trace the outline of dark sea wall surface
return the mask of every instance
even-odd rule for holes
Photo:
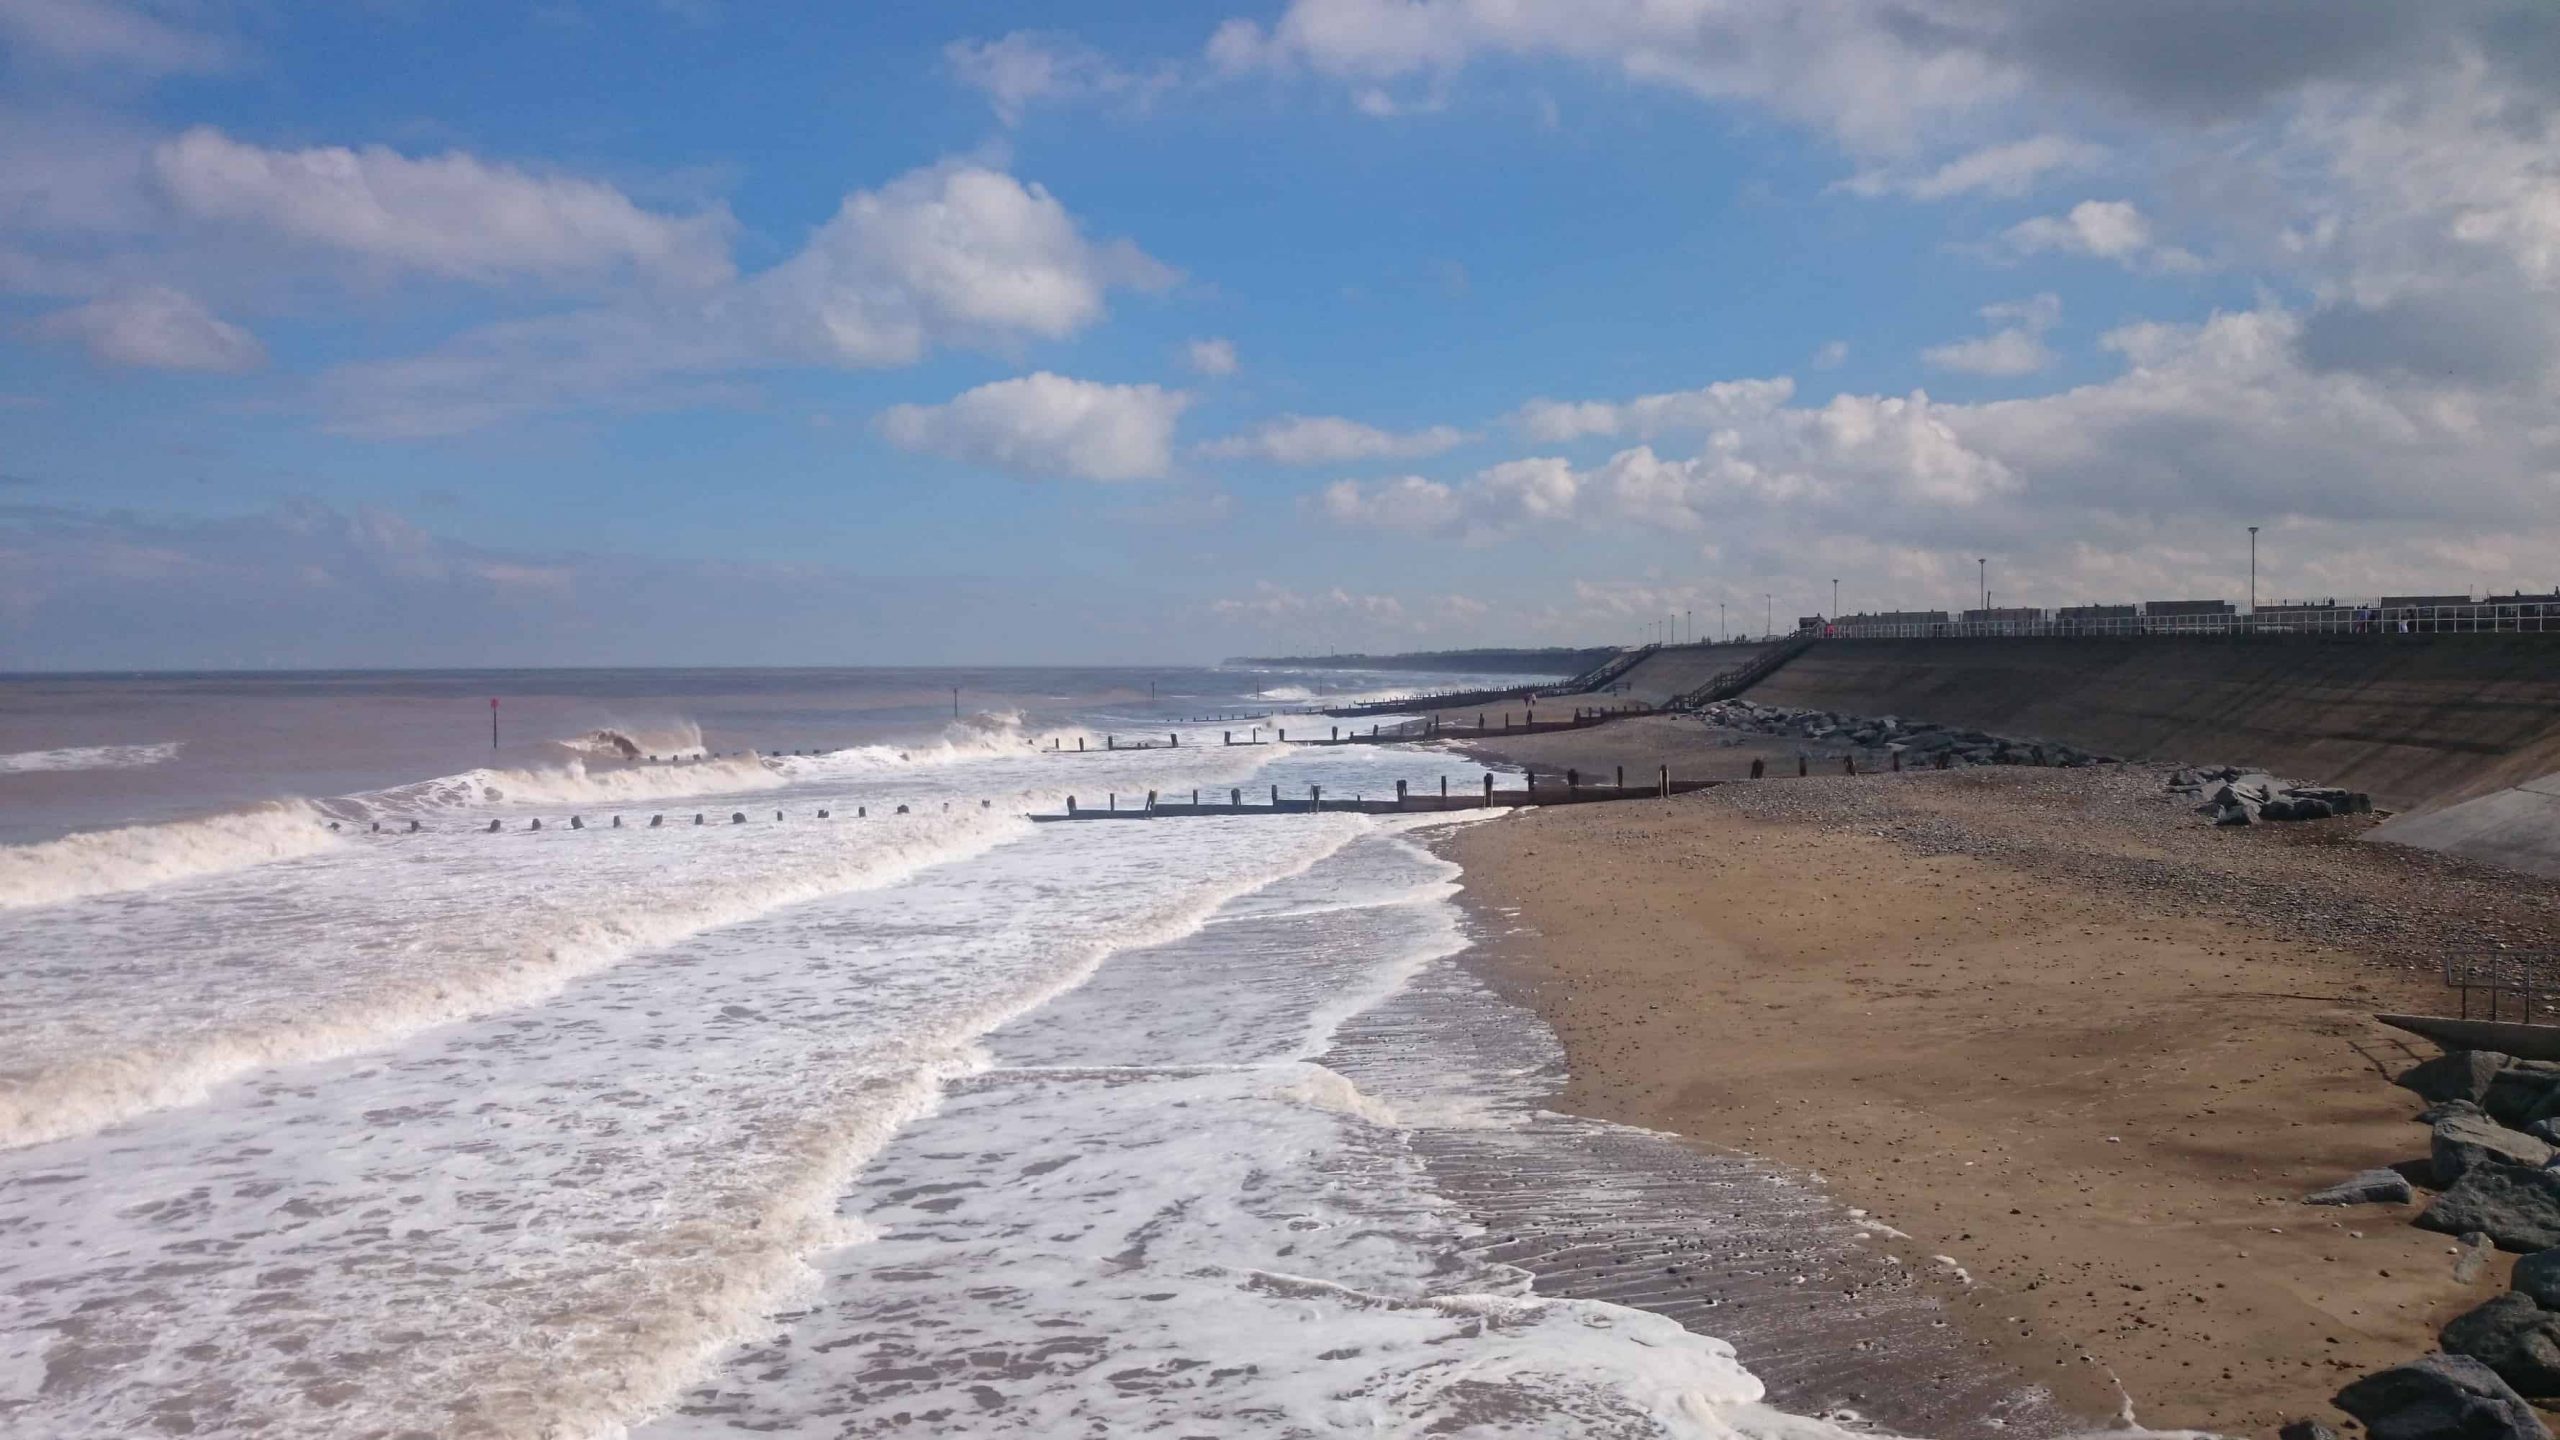
[[[2250,764],[2291,778],[2360,789],[2394,810],[2448,806],[2560,770],[2560,634],[2242,637],[2016,638],[1822,641],[1748,692],[1755,703],[1920,720],[2061,741],[2126,758],[2193,764]]]

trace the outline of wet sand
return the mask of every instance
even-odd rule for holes
[[[1678,799],[1543,810],[1457,831],[1444,842],[1490,937],[1474,962],[1507,996],[1540,1012],[1562,1037],[1569,1075],[1556,1106],[1770,1159],[1907,1237],[1885,1241],[1901,1263],[1927,1276],[1983,1358],[2048,1386],[2066,1409],[2095,1421],[2115,1418],[2128,1397],[2143,1425],[2264,1431],[2294,1416],[2337,1418],[2327,1399],[2343,1381],[2430,1350],[2437,1325],[2504,1286],[2503,1262],[2469,1287],[2454,1282],[2450,1242],[2407,1225],[2415,1207],[2310,1208],[2299,1195],[2358,1170],[2425,1155],[2415,1102],[2386,1080],[2422,1050],[2367,1018],[2373,1010],[2438,1007],[2434,946],[2487,931],[2522,940],[2560,934],[2560,887],[2351,839],[2362,822],[2215,832],[2159,796],[2152,772],[1998,770],[1842,778],[1736,785]],[[1540,765],[1629,763],[1650,749],[1685,776],[1736,773],[1777,746],[1729,746],[1691,722],[1663,718],[1511,741],[1501,758]],[[1752,1359],[1748,1326],[1726,1334]]]

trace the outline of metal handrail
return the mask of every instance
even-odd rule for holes
[[[2490,997],[2490,1019],[2498,1019],[2499,996],[2514,995],[2523,998],[2523,1020],[2531,1021],[2536,997],[2560,996],[2560,948],[2515,947],[2482,944],[2447,948],[2441,964],[2444,985],[2462,992],[2462,1018],[2469,1018],[2472,991],[2485,991]]]
[[[2172,635],[2252,635],[2337,634],[2378,635],[2472,633],[2560,633],[2560,604],[2528,602],[2433,606],[2344,605],[2330,608],[2235,614],[2183,614],[2063,620],[2048,614],[2032,619],[1880,624],[1830,623],[1817,633],[1847,639],[2018,638]]]

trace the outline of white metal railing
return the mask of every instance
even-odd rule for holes
[[[2541,633],[2560,633],[2560,603],[2527,601],[2522,603],[2479,602],[2465,605],[2387,607],[2372,605],[2235,614],[2183,614],[2082,619],[2041,618],[1884,624],[1833,623],[1817,633],[1829,638],[1895,639],[2011,637],[2086,637],[2159,635]]]

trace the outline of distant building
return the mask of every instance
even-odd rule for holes
[[[1824,617],[1817,615],[1813,616],[1799,617],[1796,623],[1798,631],[1814,631],[1822,629],[1826,623]]]
[[[2045,617],[2040,609],[2028,607],[1995,607],[1987,609],[1973,609],[1962,612],[1962,619],[1967,623],[2030,623],[2041,622]]]
[[[2054,618],[2058,621],[2080,622],[2102,620],[2129,620],[2137,617],[2139,610],[2134,604],[2118,605],[2088,605],[2063,607],[2054,611]]]
[[[2142,608],[2146,618],[2215,616],[2230,616],[2236,613],[2232,602],[2217,600],[2145,601]]]
[[[1949,613],[1942,611],[1915,612],[1886,612],[1864,613],[1842,617],[1836,623],[1842,627],[1920,625],[1949,623]]]
[[[2477,603],[2467,594],[2447,596],[2384,596],[2379,603],[2385,609],[2469,606]]]

